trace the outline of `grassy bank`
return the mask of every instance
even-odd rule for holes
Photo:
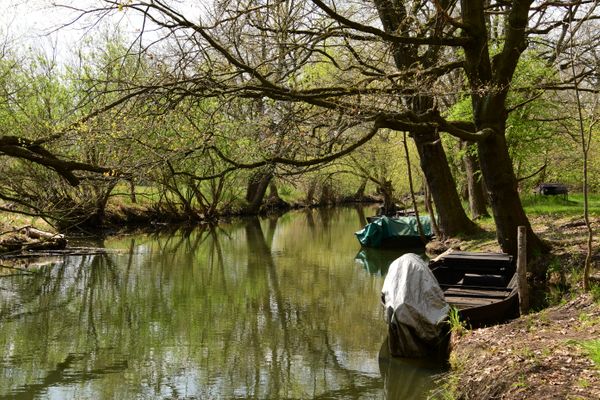
[[[583,194],[580,193],[568,194],[568,197],[558,196],[526,195],[522,197],[522,202],[528,216],[556,216],[563,217],[570,216],[574,217],[579,216],[583,216],[584,201]],[[588,196],[589,206],[589,210],[590,216],[596,217],[600,217],[600,194],[591,194]]]

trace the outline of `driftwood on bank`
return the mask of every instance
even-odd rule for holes
[[[129,250],[115,250],[91,247],[71,247],[64,249],[39,249],[31,250],[15,253],[0,255],[0,259],[29,259],[41,257],[52,257],[75,256],[103,255],[110,254],[129,254]]]
[[[67,245],[67,241],[64,235],[48,232],[28,226],[15,229],[9,232],[5,232],[5,238],[0,237],[0,251],[6,251],[10,252],[32,250],[58,250],[65,249]]]

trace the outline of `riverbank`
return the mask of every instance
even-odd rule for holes
[[[433,398],[462,400],[479,399],[503,399],[507,400],[528,399],[600,399],[600,299],[588,294],[578,296],[563,304],[528,315],[506,324],[467,332],[454,341],[451,358],[452,372],[446,377],[443,389],[435,394]]]
[[[513,400],[522,399],[600,399],[600,277],[598,267],[600,256],[600,240],[596,234],[593,244],[594,253],[592,261],[595,265],[592,292],[586,295],[581,293],[581,274],[586,251],[585,238],[587,230],[580,217],[539,216],[530,218],[535,232],[552,246],[552,253],[547,258],[547,274],[544,282],[532,282],[536,288],[532,302],[535,312],[505,324],[477,330],[467,330],[463,335],[453,338],[453,348],[450,359],[452,369],[442,380],[441,388],[432,394],[432,398],[450,400],[495,399]],[[497,251],[496,244],[492,238],[483,237],[460,243],[463,249],[474,251]],[[600,218],[594,217],[591,223],[596,232],[600,226]]]
[[[335,204],[325,203],[316,203],[306,204],[299,202],[288,203],[271,199],[265,203],[258,213],[249,213],[243,210],[230,210],[211,217],[196,214],[190,215],[151,205],[115,203],[109,204],[104,211],[101,218],[92,218],[76,225],[53,226],[40,217],[33,217],[12,213],[0,212],[0,254],[8,252],[16,252],[40,248],[47,249],[63,249],[66,243],[60,242],[60,247],[48,241],[49,236],[62,237],[61,233],[68,236],[100,236],[126,234],[137,232],[151,232],[177,229],[183,227],[193,228],[203,224],[214,224],[232,219],[256,216],[281,215],[289,211],[307,209],[335,207],[362,207],[377,203],[377,199],[365,195],[360,201],[350,197],[340,199]],[[37,239],[24,234],[24,230],[30,226],[48,233],[46,238]]]

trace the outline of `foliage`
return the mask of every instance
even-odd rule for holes
[[[533,83],[540,84],[554,82],[558,79],[553,69],[535,49],[524,53],[520,59],[513,82],[513,90],[509,92],[508,107],[511,111],[506,124],[506,137],[517,178],[531,177],[518,183],[523,191],[530,191],[541,182],[560,182],[579,187],[580,183],[581,157],[576,143],[568,132],[573,131],[574,127],[569,114],[564,111],[565,102],[551,92],[544,92],[539,89],[535,89]],[[452,120],[472,120],[471,98],[464,93],[448,110],[447,117]],[[455,139],[444,137],[443,141],[448,150],[450,162],[455,166],[455,176],[464,151],[459,148]],[[591,151],[593,157],[591,169],[597,172],[600,161],[600,153]],[[596,190],[599,186],[596,178],[591,184]],[[600,174],[591,172],[590,177],[597,178]]]

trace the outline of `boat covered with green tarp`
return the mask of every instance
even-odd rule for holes
[[[368,224],[361,230],[355,233],[356,236],[362,246],[371,247],[411,247],[424,246],[425,243],[422,241],[418,231],[417,220],[415,216],[407,216],[390,218],[386,216],[383,216]],[[430,240],[433,236],[431,225],[431,221],[429,216],[420,216],[419,218],[423,229],[423,233],[426,240]]]

